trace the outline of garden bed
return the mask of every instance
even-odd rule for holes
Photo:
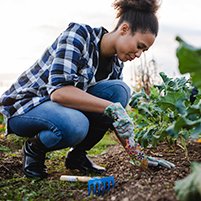
[[[24,178],[21,170],[22,164],[21,158],[22,154],[21,149],[17,148],[13,149],[13,143],[7,143],[4,141],[0,142],[6,147],[10,147],[12,153],[4,151],[0,153],[0,196],[1,194],[0,200],[71,200],[105,200],[126,201],[130,200],[143,201],[176,201],[176,198],[174,190],[174,182],[188,175],[190,172],[190,162],[194,161],[198,161],[201,162],[201,144],[193,142],[188,143],[187,147],[190,161],[186,159],[184,151],[179,146],[171,147],[163,144],[154,149],[152,148],[147,149],[147,154],[162,157],[176,164],[176,168],[171,170],[162,168],[152,168],[141,174],[139,169],[131,165],[128,157],[121,145],[117,144],[109,147],[105,153],[93,157],[94,162],[107,168],[107,172],[103,176],[114,175],[116,184],[114,189],[102,196],[87,196],[87,183],[72,183],[61,181],[59,181],[60,175],[64,174],[75,175],[80,175],[79,172],[66,170],[63,163],[65,156],[59,157],[58,161],[55,156],[53,160],[50,155],[47,160],[47,164],[50,175],[49,179],[41,180],[33,180]]]

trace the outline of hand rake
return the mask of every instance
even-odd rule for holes
[[[60,180],[67,181],[73,181],[71,182],[77,181],[84,182],[88,182],[88,197],[92,192],[95,195],[104,195],[104,193],[109,191],[111,187],[112,189],[115,185],[114,177],[113,176],[103,177],[94,177],[80,176],[62,175],[60,178]]]

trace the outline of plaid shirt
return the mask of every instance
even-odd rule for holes
[[[40,59],[20,76],[16,82],[4,93],[0,99],[0,112],[7,118],[25,113],[34,107],[45,101],[50,100],[50,94],[57,89],[67,85],[73,85],[81,89],[86,91],[88,87],[96,83],[95,74],[99,64],[99,43],[103,34],[108,31],[102,27],[98,28],[91,28],[90,26],[73,23],[70,23],[68,27],[44,53]],[[112,70],[107,79],[122,79],[122,72],[123,64],[115,55],[113,58]]]

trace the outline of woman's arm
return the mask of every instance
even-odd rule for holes
[[[96,97],[74,86],[68,85],[70,86],[65,86],[56,90],[52,93],[50,97],[52,101],[56,102],[64,106],[80,110],[82,111],[93,112],[103,113],[106,107],[110,105],[112,102],[106,100],[101,98]]]

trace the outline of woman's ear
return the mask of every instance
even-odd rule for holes
[[[120,25],[119,29],[120,27],[120,31],[121,35],[125,35],[130,31],[130,27],[128,23],[124,22]]]

